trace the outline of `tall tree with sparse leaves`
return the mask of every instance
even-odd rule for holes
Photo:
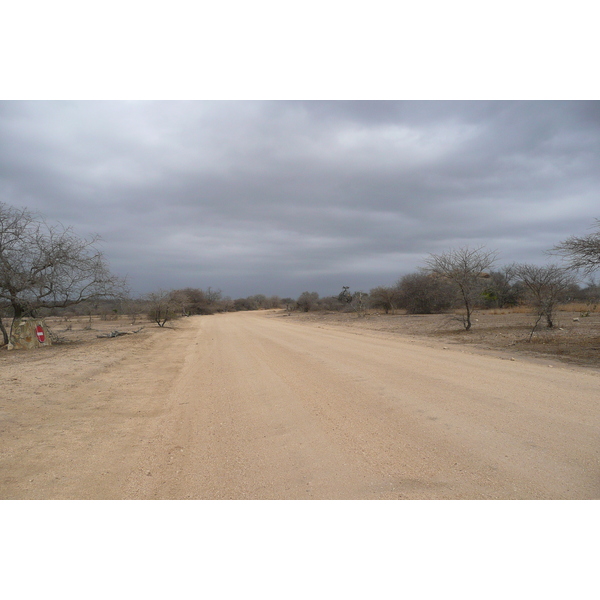
[[[515,272],[530,296],[529,301],[535,309],[538,317],[533,329],[532,333],[540,320],[545,316],[547,328],[552,328],[554,324],[554,315],[557,304],[567,299],[564,295],[576,284],[576,277],[567,269],[554,265],[539,266],[528,264],[523,264],[515,266]]]
[[[450,282],[454,285],[466,310],[463,320],[465,330],[470,330],[472,325],[472,313],[485,281],[489,276],[488,272],[496,260],[497,252],[488,250],[483,246],[472,248],[467,246],[456,249],[452,249],[445,253],[437,255],[432,253],[425,261],[427,265],[425,270]]]
[[[66,307],[89,300],[123,297],[126,292],[125,281],[111,274],[103,254],[98,247],[99,237],[83,238],[75,234],[71,228],[47,223],[42,217],[26,209],[18,209],[0,202],[0,303],[9,308],[14,319],[33,315],[41,308]],[[3,331],[4,341],[8,343],[6,331]]]

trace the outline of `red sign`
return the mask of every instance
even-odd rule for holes
[[[42,326],[40,325],[39,324],[36,328],[36,334],[38,339],[40,343],[43,343],[45,340],[45,334]]]

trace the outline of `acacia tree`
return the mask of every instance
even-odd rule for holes
[[[295,303],[295,300],[289,297],[288,297],[281,299],[282,305],[283,303],[286,307],[286,312],[290,313]]]
[[[41,308],[54,308],[71,306],[85,301],[124,297],[126,290],[124,280],[111,274],[103,254],[98,247],[99,237],[83,238],[76,235],[71,228],[58,224],[50,225],[40,216],[26,209],[18,209],[0,202],[0,303],[10,309],[13,319],[34,315]],[[8,343],[7,331],[3,329],[4,342]]]
[[[190,312],[190,306],[192,302],[190,294],[185,290],[174,290],[169,293],[169,298],[173,306],[173,310],[176,310],[180,316],[189,316]]]
[[[499,271],[490,271],[490,276],[485,285],[483,292],[483,299],[486,307],[503,308],[511,306],[516,306],[519,302],[523,293],[522,287],[517,280],[517,265],[512,264],[502,267]]]
[[[455,302],[455,290],[453,285],[446,279],[430,273],[420,272],[405,275],[396,283],[397,297],[397,306],[404,309],[410,314],[427,314],[443,312],[451,308]]]
[[[527,264],[515,266],[517,276],[529,293],[531,304],[536,308],[537,318],[531,333],[530,338],[540,320],[545,316],[547,327],[552,329],[555,309],[557,304],[565,300],[565,295],[576,282],[575,276],[566,269],[555,265],[539,266]]]
[[[297,307],[304,312],[309,312],[315,306],[319,299],[319,294],[315,292],[311,292],[305,291],[299,297],[296,302]]]
[[[568,266],[573,269],[581,270],[584,275],[591,275],[596,269],[600,268],[600,219],[596,219],[595,227],[599,230],[583,237],[572,236],[563,242],[555,246],[549,253],[562,256],[568,260]]]
[[[458,292],[466,311],[462,321],[466,331],[472,327],[471,316],[477,299],[481,291],[483,281],[489,277],[488,271],[496,260],[497,252],[487,250],[482,246],[473,249],[467,246],[456,249],[452,249],[445,253],[437,255],[431,253],[425,261],[427,265],[426,271],[450,281]]]
[[[378,287],[371,289],[369,293],[369,303],[372,308],[382,308],[385,312],[387,314],[394,311],[398,304],[399,295],[399,291],[397,287],[378,286]]]
[[[223,310],[223,300],[221,290],[213,290],[210,286],[206,291],[201,289],[188,287],[180,290],[175,290],[172,294],[182,300],[186,308],[182,310],[182,314],[199,314],[208,315],[213,314],[219,310]]]
[[[164,327],[167,322],[181,316],[181,294],[177,291],[172,291],[158,290],[157,292],[153,292],[146,295],[145,299],[148,309],[147,315],[150,320],[156,322],[159,327]]]
[[[351,293],[349,286],[343,286],[342,292],[338,295],[337,300],[342,306],[344,305],[355,311],[360,318],[366,316],[369,302],[369,294],[362,291]]]

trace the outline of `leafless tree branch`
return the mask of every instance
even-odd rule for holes
[[[71,228],[59,224],[50,225],[41,217],[25,209],[18,209],[0,202],[0,303],[11,307],[14,318],[31,315],[41,308],[65,307],[88,300],[123,297],[126,292],[126,285],[124,280],[111,274],[103,254],[98,247],[99,237],[82,238],[76,235]]]
[[[563,242],[555,246],[549,253],[561,256],[566,259],[569,267],[573,269],[581,270],[584,275],[589,276],[600,267],[600,219],[596,219],[594,227],[599,230],[583,237],[572,236]]]
[[[463,323],[466,330],[470,330],[472,325],[471,318],[476,298],[481,291],[483,281],[489,277],[489,270],[496,260],[497,251],[486,250],[484,246],[473,248],[465,246],[438,255],[432,254],[425,260],[426,266],[425,271],[446,279],[452,283],[458,291],[466,311]]]

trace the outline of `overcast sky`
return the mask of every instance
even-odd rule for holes
[[[587,234],[600,212],[600,102],[319,101],[1,101],[0,106],[0,202],[36,210],[52,221],[59,221],[83,235],[98,233],[113,271],[128,278],[134,293],[182,287],[218,288],[234,298],[260,293],[296,297],[304,290],[336,295],[345,284],[355,290],[393,284],[398,278],[422,266],[424,257],[461,245],[483,245],[499,251],[499,265],[515,261],[541,264],[549,260],[543,252],[572,234]]]

